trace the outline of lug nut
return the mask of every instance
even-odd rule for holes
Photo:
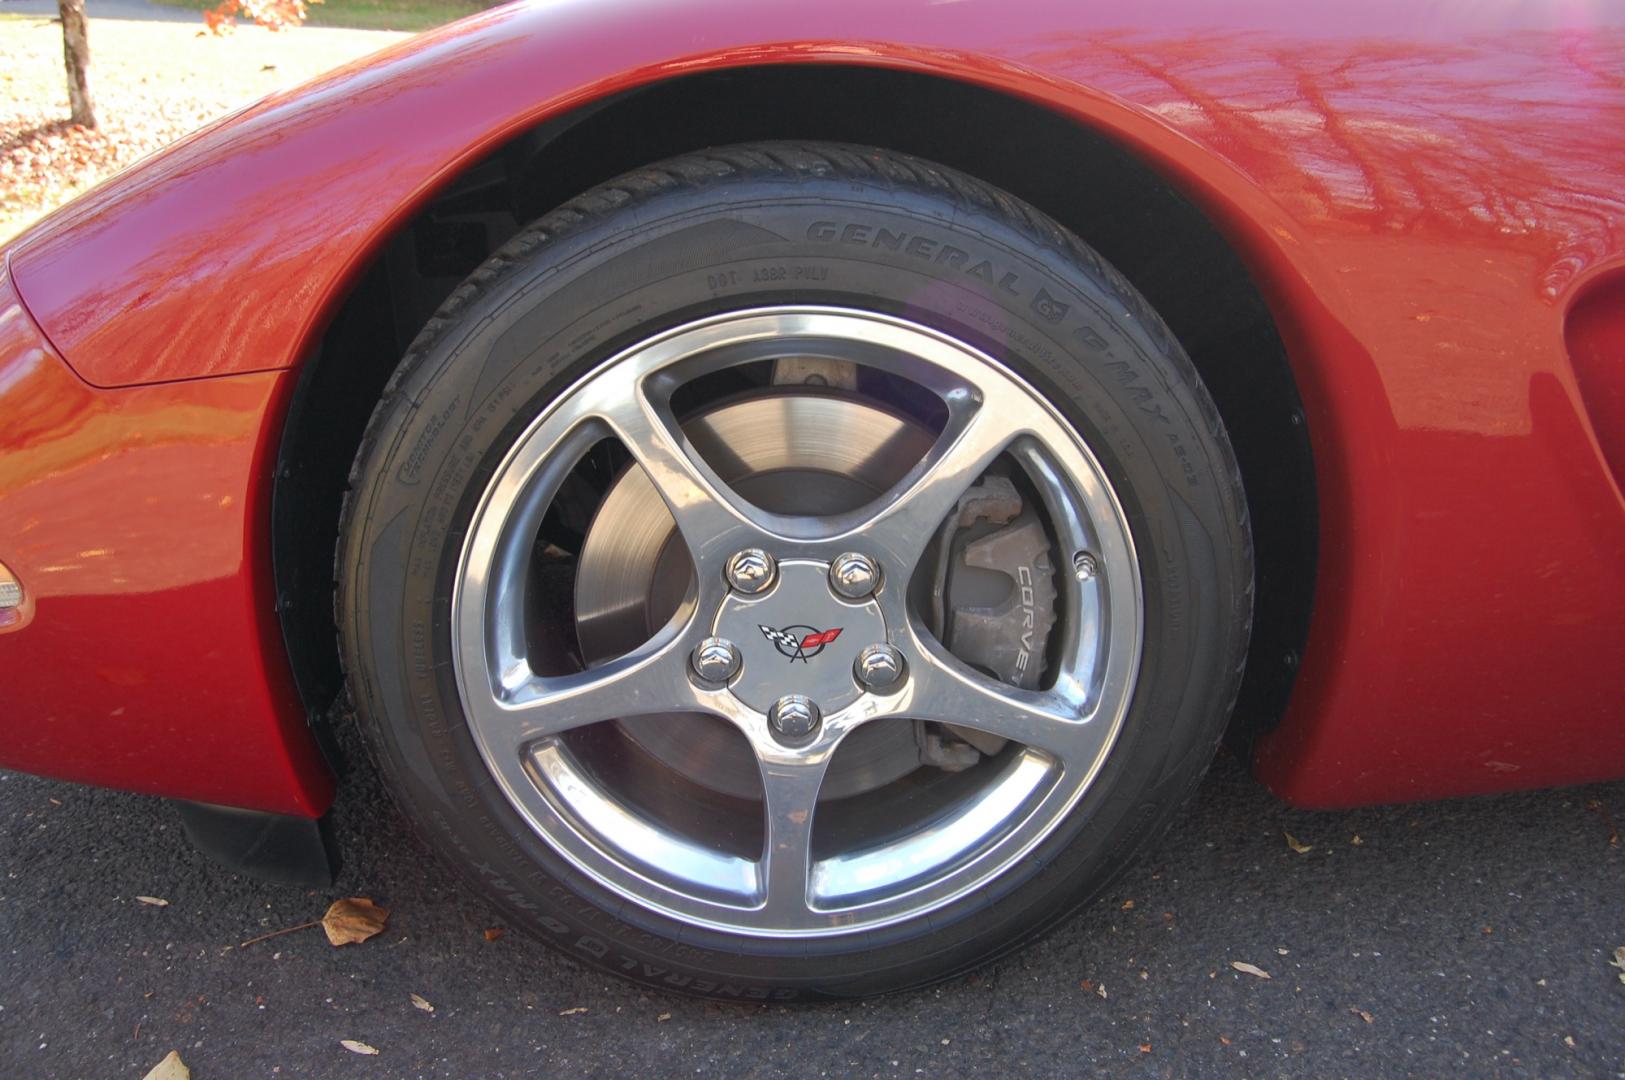
[[[860,599],[871,595],[880,583],[880,569],[873,559],[860,553],[849,552],[839,555],[831,564],[829,574],[830,587],[839,595],[849,599]]]
[[[1088,581],[1096,577],[1099,571],[1098,561],[1092,553],[1085,551],[1078,551],[1072,559],[1077,579],[1081,581]]]
[[[817,728],[820,718],[819,708],[810,699],[802,695],[792,694],[780,698],[769,711],[768,720],[775,733],[785,738],[800,739],[809,735]]]
[[[776,565],[771,555],[761,549],[751,548],[738,552],[729,559],[726,569],[726,577],[731,587],[741,593],[753,595],[764,591],[772,585],[776,574]]]
[[[691,653],[691,666],[695,674],[703,681],[718,684],[728,682],[741,668],[741,658],[737,648],[731,641],[718,637],[705,638]]]
[[[872,691],[886,691],[897,685],[904,676],[905,664],[901,653],[889,644],[877,643],[865,647],[858,655],[853,666],[854,676],[859,684]]]

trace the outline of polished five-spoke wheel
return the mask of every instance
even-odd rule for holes
[[[707,925],[765,936],[852,932],[926,913],[998,874],[1056,827],[1090,782],[1122,721],[1134,680],[1141,620],[1134,546],[1106,479],[1080,439],[1033,390],[984,353],[906,320],[835,308],[785,307],[747,310],[696,321],[639,343],[592,371],[523,433],[490,482],[472,520],[453,598],[454,655],[473,738],[516,809],[574,865],[626,898]],[[892,487],[855,509],[827,515],[774,512],[752,503],[727,483],[685,435],[671,400],[679,388],[729,367],[808,358],[884,374],[926,388],[941,404],[942,430]],[[538,524],[583,456],[608,438],[624,447],[674,523],[692,578],[685,601],[647,641],[581,672],[540,676],[529,659],[527,604]],[[1013,687],[958,660],[928,627],[911,588],[937,554],[939,534],[975,483],[1007,456],[1034,487],[1062,560],[1043,560],[1063,616],[1053,633],[1053,664],[1043,690]],[[750,746],[760,777],[765,842],[755,857],[736,856],[638,812],[636,800],[589,776],[562,735],[585,726],[667,713],[703,714],[730,723]],[[910,725],[921,721],[968,727],[1013,746],[983,778],[900,834],[891,821],[818,857],[813,843],[819,791],[845,737],[864,725]],[[1086,579],[1050,568],[1086,553],[1103,569]],[[784,402],[808,395],[808,386],[771,385],[762,400]],[[1009,576],[1017,601],[1037,567],[1022,565]]]
[[[597,188],[526,229],[451,296],[408,354],[361,450],[340,553],[340,617],[352,694],[368,743],[407,815],[518,922],[591,964],[692,993],[775,998],[877,992],[939,979],[1019,944],[1092,897],[1156,833],[1198,778],[1234,699],[1247,637],[1252,574],[1243,500],[1224,432],[1182,352],[1143,301],[1073,237],[1009,196],[915,159],[852,147],[764,144],[675,160]]]

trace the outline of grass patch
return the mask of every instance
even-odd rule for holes
[[[495,5],[477,0],[326,0],[308,5],[307,26],[417,32],[438,26]],[[216,6],[219,0],[153,0],[157,3],[200,11]]]

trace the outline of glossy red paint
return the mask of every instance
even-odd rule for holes
[[[0,274],[0,548],[30,596],[31,619],[0,627],[0,766],[175,797],[308,816],[322,812],[332,797],[332,784],[300,719],[263,575],[270,428],[287,376],[275,373],[105,391],[86,386],[46,345]]]
[[[414,40],[299,91],[274,97],[147,162],[23,237],[12,258],[21,293],[79,374],[99,386],[293,369],[382,240],[459,170],[518,131],[610,93],[699,70],[772,63],[872,64],[914,70],[1018,95],[1118,139],[1188,193],[1243,255],[1277,318],[1305,401],[1320,481],[1321,577],[1311,638],[1290,715],[1258,749],[1258,772],[1288,800],[1332,806],[1625,776],[1625,702],[1616,679],[1625,655],[1625,502],[1608,471],[1564,342],[1564,312],[1587,282],[1625,263],[1625,90],[1625,11],[1599,3],[1255,4],[1220,16],[1199,0],[1151,0],[1127,15],[1075,2],[840,0],[813,5],[580,1],[492,12]]]

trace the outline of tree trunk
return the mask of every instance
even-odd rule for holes
[[[58,0],[59,11],[63,27],[64,53],[72,122],[91,129],[97,126],[89,82],[90,56],[84,0]]]

